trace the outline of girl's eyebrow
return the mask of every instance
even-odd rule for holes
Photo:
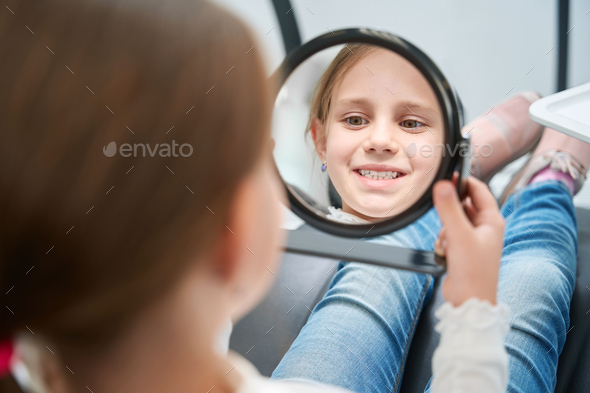
[[[403,108],[404,107],[408,108],[411,112],[412,109],[419,110],[427,111],[432,113],[432,114],[440,116],[439,111],[432,108],[426,104],[421,102],[407,99],[404,99],[396,103],[396,105]],[[345,98],[340,100],[335,103],[335,105],[344,105],[348,104],[364,106],[373,106],[373,101],[368,98],[362,97],[358,97],[356,98]]]
[[[407,107],[409,109],[425,110],[426,111],[432,112],[433,114],[440,115],[439,111],[434,109],[430,107],[426,104],[416,101],[409,100],[405,99],[398,103],[398,105]]]
[[[357,97],[359,98],[348,98],[342,99],[336,102],[336,105],[352,104],[364,106],[369,106],[373,105],[373,103],[370,99],[362,97]]]

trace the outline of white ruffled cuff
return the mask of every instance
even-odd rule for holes
[[[440,320],[434,329],[441,334],[439,345],[434,353],[432,367],[434,375],[432,385],[432,393],[449,393],[464,392],[495,393],[506,392],[508,377],[508,356],[504,346],[505,337],[510,327],[508,319],[510,312],[508,306],[504,304],[493,305],[489,302],[474,298],[470,298],[458,307],[454,307],[448,302],[442,305],[435,314]]]
[[[435,329],[440,333],[444,331],[451,331],[465,328],[469,328],[477,330],[483,330],[495,327],[503,327],[507,333],[509,327],[507,321],[510,315],[510,311],[507,305],[501,303],[493,305],[487,300],[483,301],[477,298],[470,298],[458,307],[454,307],[451,303],[446,302],[435,312],[435,316],[440,320]]]

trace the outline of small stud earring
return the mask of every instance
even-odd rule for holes
[[[321,168],[322,172],[325,172],[326,170],[326,162],[324,161]]]

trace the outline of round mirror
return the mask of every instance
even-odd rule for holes
[[[412,222],[432,206],[431,190],[435,181],[451,177],[454,171],[463,168],[468,157],[469,142],[460,135],[462,115],[457,96],[435,64],[417,48],[399,37],[378,31],[362,29],[349,29],[328,33],[309,42],[288,55],[275,77],[278,86],[273,116],[272,133],[275,144],[273,153],[276,165],[288,192],[292,210],[310,224],[326,232],[341,236],[356,237],[376,236],[394,231]]]

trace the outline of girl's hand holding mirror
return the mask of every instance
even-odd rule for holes
[[[444,298],[455,306],[459,306],[470,297],[476,297],[482,300],[487,300],[492,304],[496,304],[496,297],[499,269],[503,246],[504,220],[499,210],[496,200],[484,183],[470,175],[467,179],[467,196],[464,201],[460,201],[455,187],[452,181],[446,180],[441,180],[436,183],[433,190],[433,202],[443,226],[436,242],[435,249],[441,249],[446,257],[447,269],[447,275],[442,288]]]

